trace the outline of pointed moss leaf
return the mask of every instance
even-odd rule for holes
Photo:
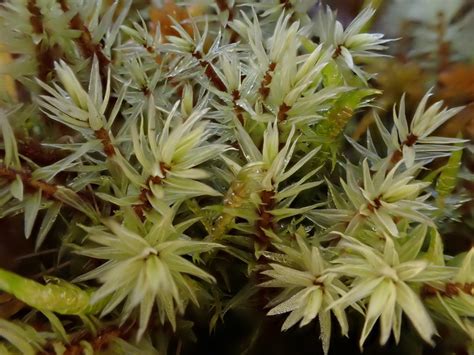
[[[15,180],[14,179],[10,185],[10,191],[13,197],[17,199],[18,200],[22,201],[23,199],[24,185],[22,180],[20,176],[18,175],[16,175]]]
[[[40,190],[29,196],[25,200],[25,205],[24,210],[25,216],[24,229],[25,237],[28,239],[30,236],[37,216],[40,208],[41,202],[41,190]]]

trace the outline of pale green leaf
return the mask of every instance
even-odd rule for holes
[[[24,232],[27,239],[30,237],[35,221],[41,205],[41,196],[42,198],[41,190],[39,190],[32,195],[30,195],[25,199],[24,214],[25,214],[24,219],[25,219],[24,226]]]

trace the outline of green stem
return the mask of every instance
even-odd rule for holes
[[[43,285],[37,282],[0,268],[0,289],[11,294],[24,303],[35,309],[54,312],[59,314],[72,315],[97,313],[100,310],[101,306],[90,306],[90,300],[91,291],[85,291],[74,285],[55,278],[53,282]]]

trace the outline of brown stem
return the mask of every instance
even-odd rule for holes
[[[457,296],[462,292],[472,296],[474,296],[474,282],[468,283],[463,284],[458,282],[454,283],[449,283],[444,284],[444,289],[439,289],[434,287],[427,284],[424,285],[421,290],[421,297],[425,299],[425,298],[429,298],[434,297],[439,294],[443,297],[451,298]]]
[[[232,21],[235,17],[235,8],[233,7],[229,7],[229,6],[226,0],[216,0],[216,3],[218,7],[221,12],[228,11],[229,15],[228,16],[228,21]],[[231,36],[229,42],[234,43],[238,40],[239,36],[237,32],[228,26],[228,23],[226,23],[225,28],[229,29]]]
[[[406,146],[410,147],[414,145],[417,141],[418,137],[412,133],[411,132],[405,141],[401,143],[400,148],[394,152],[392,154],[390,161],[393,165],[399,162],[403,157],[403,147]]]
[[[332,56],[333,59],[337,59],[341,54],[342,53],[342,49],[341,45],[338,45],[334,51],[334,52]]]
[[[107,73],[106,69],[110,63],[110,59],[106,56],[102,50],[102,47],[100,43],[94,43],[90,31],[83,21],[79,13],[76,13],[72,18],[69,23],[69,27],[74,30],[77,30],[81,32],[81,34],[76,40],[81,51],[83,55],[87,58],[93,58],[94,54],[97,57],[102,76],[105,77]],[[69,12],[69,6],[66,0],[59,0],[61,8],[64,12]]]
[[[275,230],[275,224],[273,219],[273,215],[269,212],[275,207],[276,202],[275,199],[275,192],[272,190],[265,190],[260,193],[261,203],[257,211],[259,218],[256,223],[256,236],[258,241],[264,248],[268,247],[269,243],[269,237],[265,234],[265,230]]]
[[[26,169],[20,170],[10,168],[0,165],[0,179],[5,179],[10,182],[14,181],[18,177],[20,178],[25,187],[25,191],[31,192],[42,191],[42,196],[48,199],[61,201],[55,195],[60,188],[64,189],[69,190],[68,188],[59,184],[55,183],[51,183],[41,180],[33,178],[30,171]],[[85,192],[78,192],[77,194],[84,202],[87,201],[93,200],[93,196]]]
[[[276,67],[276,63],[272,62],[271,62],[268,67],[265,73],[259,89],[260,94],[264,100],[268,97],[270,90],[270,85],[272,81],[273,75],[273,73]]]
[[[280,0],[280,4],[284,5],[283,6],[283,9],[288,10],[289,10],[293,7],[290,1],[291,0]]]
[[[235,89],[232,93],[233,101],[233,109],[236,116],[239,121],[242,125],[244,124],[243,109],[237,103],[237,102],[240,98],[240,94],[239,90]]]
[[[54,184],[51,184],[41,180],[37,180],[32,177],[30,172],[26,171],[17,170],[0,165],[0,177],[9,181],[13,181],[19,176],[26,188],[34,191],[41,190],[44,196],[51,199],[53,198],[58,189],[58,185]]]
[[[65,156],[64,152],[58,150],[48,149],[41,145],[41,143],[31,138],[27,138],[23,141],[18,141],[18,146],[20,154],[28,158],[35,163],[41,166],[45,166],[50,165],[64,158]]]
[[[213,68],[211,64],[207,60],[203,59],[203,55],[200,51],[196,51],[192,53],[192,56],[198,60],[200,65],[204,68],[206,76],[209,80],[218,90],[222,91],[226,91],[226,87]]]
[[[286,120],[288,116],[288,112],[291,108],[291,106],[289,106],[285,103],[282,103],[279,108],[278,115],[277,113],[277,118],[279,122],[282,122]]]
[[[35,50],[36,58],[38,65],[38,78],[43,81],[45,81],[54,68],[54,63],[57,58],[61,56],[60,53],[59,47],[54,48],[50,46],[42,40],[35,45]],[[30,13],[30,23],[33,29],[33,33],[41,35],[44,33],[43,16],[40,9],[37,5],[36,0],[28,0],[27,4],[27,8]]]
[[[92,346],[94,353],[105,351],[113,341],[113,340],[118,338],[127,339],[131,336],[131,332],[137,325],[133,322],[129,322],[119,327],[114,326],[103,329],[95,336],[88,332],[83,331],[79,331],[75,334],[73,336],[69,344],[65,344],[66,348],[64,355],[79,355],[83,354],[83,346],[79,343],[82,341],[86,341]],[[51,343],[45,346],[46,350],[46,354],[56,354]]]
[[[381,204],[381,196],[377,196],[372,202],[374,203],[368,203],[367,207],[369,211],[373,213],[374,211],[379,209],[382,205]]]
[[[100,139],[102,143],[103,147],[103,149],[108,158],[110,158],[114,157],[116,153],[115,148],[111,140],[111,138],[109,134],[105,128],[99,128],[101,129],[95,131],[95,134],[96,138]]]
[[[145,182],[146,187],[142,188],[140,192],[139,199],[141,203],[133,206],[135,212],[142,220],[144,217],[144,213],[153,207],[149,201],[148,196],[151,192],[149,185],[152,184],[162,184],[164,179],[166,178],[167,173],[171,168],[170,166],[160,161],[160,168],[164,175],[164,177],[162,178],[158,176],[149,176]]]

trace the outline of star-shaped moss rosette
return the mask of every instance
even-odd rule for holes
[[[297,249],[287,245],[275,245],[281,254],[264,254],[271,259],[283,260],[283,264],[275,263],[270,263],[271,269],[261,272],[271,279],[259,285],[263,287],[281,288],[282,292],[270,302],[269,306],[272,307],[267,314],[276,315],[290,312],[282,326],[282,330],[286,330],[298,323],[301,327],[318,318],[321,330],[321,340],[325,355],[329,350],[331,334],[331,313],[333,313],[341,328],[341,333],[346,336],[348,332],[348,322],[344,307],[336,304],[330,311],[326,309],[347,292],[347,288],[338,278],[336,273],[331,272],[330,265],[316,246],[311,246],[305,241],[301,231],[297,231],[296,235]],[[354,306],[359,310],[358,305]]]
[[[166,208],[163,214],[151,227],[141,226],[140,220],[131,212],[130,217],[121,224],[114,220],[103,220],[104,226],[83,227],[89,235],[90,247],[83,247],[77,252],[90,258],[106,260],[101,266],[77,278],[76,281],[83,281],[91,279],[98,279],[102,285],[92,296],[92,304],[107,298],[107,304],[102,311],[102,315],[108,314],[123,302],[122,316],[125,320],[136,306],[140,308],[140,321],[137,337],[141,337],[146,329],[154,303],[158,305],[160,322],[169,321],[174,329],[176,328],[176,313],[182,314],[189,300],[198,304],[196,293],[197,283],[192,277],[208,282],[215,282],[215,278],[184,257],[204,253],[221,245],[218,244],[192,240],[183,234],[193,220],[173,226],[175,210]]]
[[[417,331],[424,340],[433,344],[432,336],[437,334],[435,326],[430,316],[416,291],[417,284],[434,280],[447,280],[453,273],[452,269],[432,264],[426,260],[413,260],[401,262],[400,257],[391,238],[386,238],[383,252],[379,252],[353,238],[344,236],[344,241],[338,245],[345,252],[334,261],[338,265],[330,270],[353,278],[349,292],[329,306],[329,310],[337,305],[345,307],[361,300],[367,300],[367,308],[365,321],[359,343],[361,348],[376,322],[380,318],[381,329],[380,342],[383,346],[388,340],[392,331],[397,343],[400,339],[401,331],[402,313],[406,314]]]

